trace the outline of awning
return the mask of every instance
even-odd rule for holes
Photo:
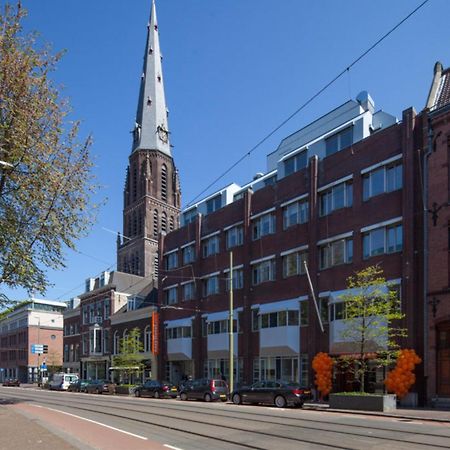
[[[275,302],[270,303],[260,304],[259,309],[259,314],[263,314],[273,312],[289,310],[299,310],[299,304],[300,298],[294,299]]]
[[[194,317],[188,317],[180,319],[168,321],[164,321],[166,328],[190,327],[192,325],[192,321]]]
[[[202,317],[206,318],[207,323],[208,322],[212,322],[224,320],[229,319],[229,310],[225,310],[227,311],[222,311],[211,313],[205,314],[204,313]],[[240,307],[233,310],[233,318],[237,320],[237,313],[242,311],[244,309]]]
[[[109,367],[108,370],[139,370],[142,368],[137,366],[133,367],[124,367],[112,366],[114,367]]]

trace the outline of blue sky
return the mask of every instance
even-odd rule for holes
[[[157,7],[166,93],[174,158],[180,173],[183,204],[187,204],[218,175],[235,161],[421,2],[421,0],[349,0],[345,1],[325,0],[158,0]],[[96,275],[116,262],[115,235],[104,230],[122,230],[122,191],[131,141],[130,131],[134,122],[150,4],[150,0],[22,0],[22,4],[29,12],[24,28],[40,31],[42,40],[51,43],[54,49],[67,51],[54,76],[57,83],[64,85],[64,95],[70,99],[75,117],[82,120],[82,135],[93,134],[94,142],[92,149],[102,196],[108,199],[90,235],[76,244],[81,253],[67,252],[67,270],[48,273],[54,287],[49,288],[46,298],[66,300],[82,292],[85,278]],[[423,108],[431,81],[434,63],[439,59],[445,67],[450,65],[448,21],[450,4],[447,0],[432,0],[427,4],[349,72],[277,133],[218,184],[216,189],[233,181],[243,185],[257,172],[265,172],[265,155],[274,150],[282,138],[365,90],[370,92],[378,109],[382,109],[401,118],[401,111],[413,105],[418,112]],[[5,290],[11,299],[26,298],[23,290]]]

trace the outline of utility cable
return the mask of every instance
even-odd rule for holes
[[[230,172],[264,143],[286,124],[318,97],[326,90],[345,74],[390,35],[419,10],[429,2],[429,0],[425,0],[387,32],[339,73],[328,82],[305,102],[263,138],[246,153],[243,155],[227,169],[217,177],[188,203],[185,208],[192,206],[193,203],[213,186]]]

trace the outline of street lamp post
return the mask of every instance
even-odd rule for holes
[[[230,252],[230,262],[229,297],[229,372],[230,370],[229,378],[230,394],[233,390],[234,386],[234,342],[233,327],[234,323],[233,310],[233,254],[234,253]]]

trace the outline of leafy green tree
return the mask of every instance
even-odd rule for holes
[[[348,293],[340,296],[340,299],[344,301],[344,326],[340,337],[350,344],[355,353],[337,358],[340,367],[353,373],[360,386],[360,391],[365,393],[365,376],[373,365],[379,367],[391,365],[396,358],[399,348],[399,339],[407,336],[407,329],[399,327],[399,322],[405,316],[401,311],[401,301],[398,290],[394,286],[387,283],[379,266],[370,266],[347,279]]]
[[[119,340],[119,354],[113,357],[113,365],[121,370],[125,374],[127,375],[127,379],[130,380],[130,375],[133,373],[139,374],[143,370],[144,366],[143,360],[144,358],[143,354],[144,348],[141,338],[141,334],[140,329],[136,327],[131,330],[125,337]]]
[[[70,108],[50,78],[62,54],[52,55],[49,49],[37,43],[35,34],[30,35],[23,33],[22,22],[26,14],[18,2],[17,8],[7,4],[0,11],[0,286],[21,287],[31,291],[44,293],[48,284],[46,269],[60,269],[64,267],[64,253],[67,248],[74,248],[76,240],[85,235],[93,223],[97,207],[91,203],[91,197],[98,190],[91,173],[92,165],[89,154],[91,139],[78,141],[79,122],[69,122]]]

